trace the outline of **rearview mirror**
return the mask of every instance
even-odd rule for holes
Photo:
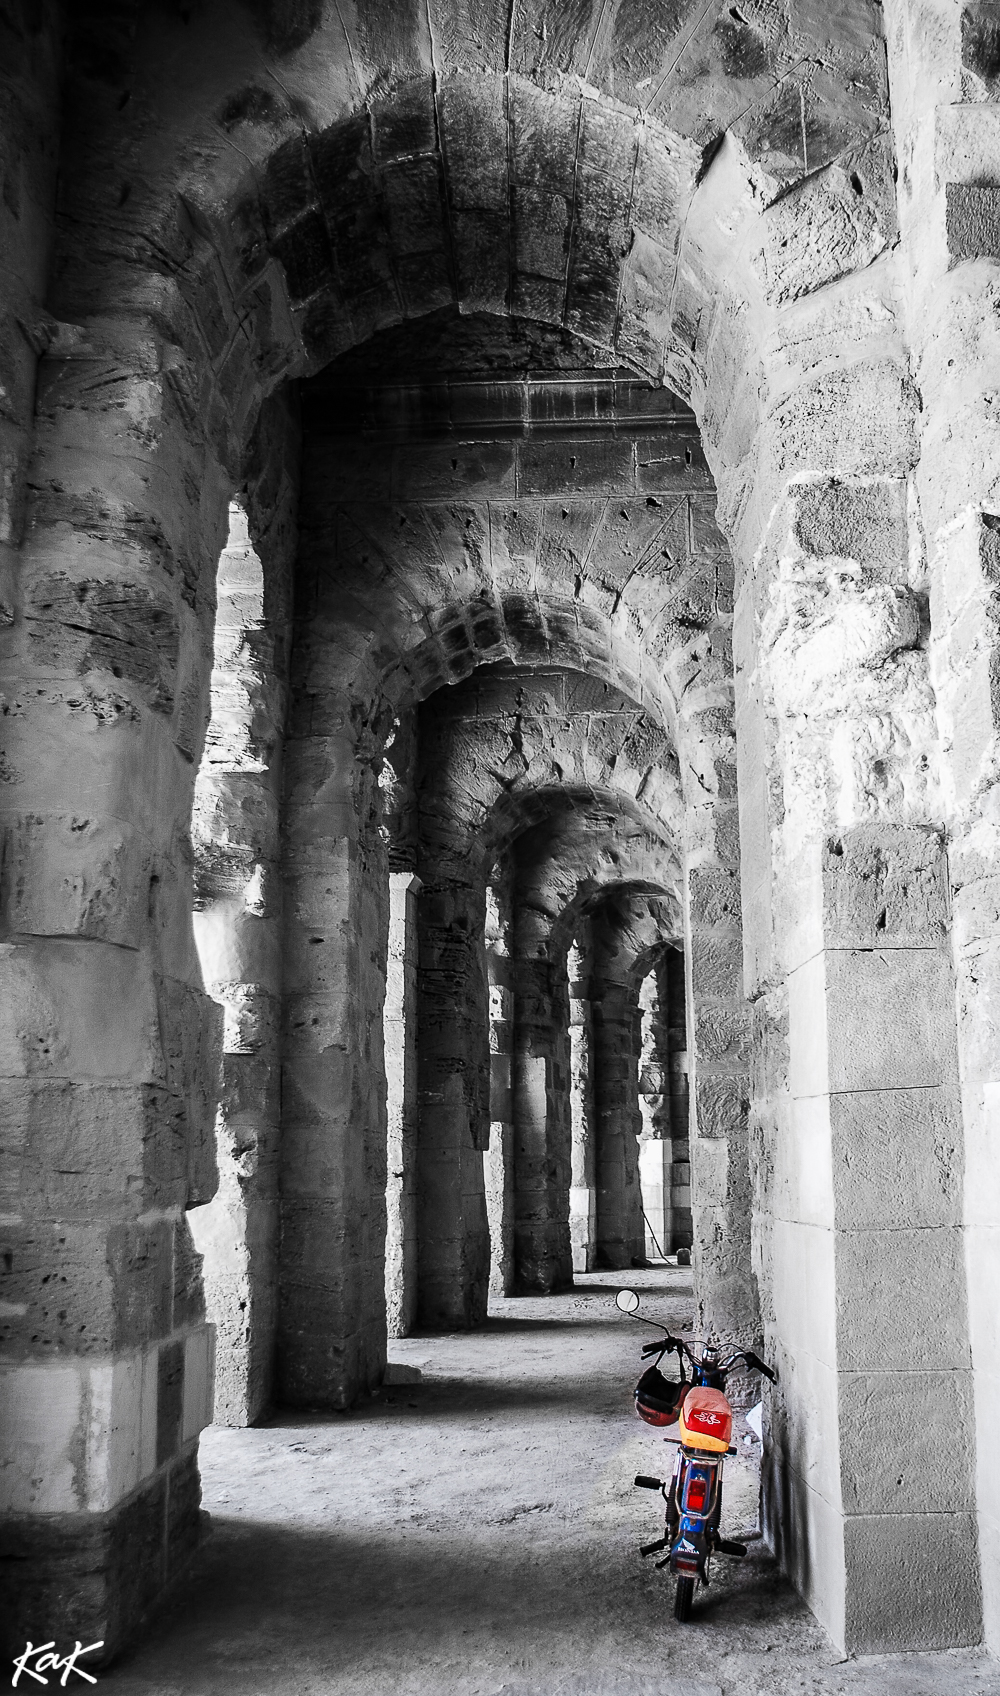
[[[615,1299],[617,1307],[626,1314],[635,1314],[640,1304],[640,1297],[634,1290],[623,1289],[618,1291]]]

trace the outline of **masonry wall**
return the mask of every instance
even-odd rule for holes
[[[901,1492],[876,1515],[849,1497],[858,1384],[898,1396],[903,1365],[864,1353],[861,1262],[908,1284],[933,1233],[944,1309],[913,1312],[928,1396],[925,1428],[958,1444],[974,1480],[989,1632],[997,1636],[1000,1511],[989,1438],[997,1392],[993,1176],[994,358],[996,69],[982,7],[887,8],[850,4],[834,20],[797,6],[764,34],[754,20],[685,14],[696,51],[670,57],[672,17],[622,7],[596,27],[539,28],[532,10],[450,9],[403,6],[389,51],[364,16],[333,32],[287,8],[63,9],[9,7],[5,19],[4,281],[0,653],[4,666],[4,933],[11,1140],[20,1167],[11,1234],[5,1389],[21,1441],[11,1489],[11,1571],[33,1555],[51,1594],[54,1539],[68,1552],[68,1627],[117,1642],[191,1550],[198,1525],[193,1436],[207,1414],[209,1338],[185,1213],[210,1202],[219,1023],[194,954],[189,824],[209,705],[216,568],[262,398],[385,332],[380,376],[350,405],[337,375],[306,393],[309,449],[284,797],[280,1394],[340,1407],[382,1371],[386,1117],[382,1042],[389,855],[380,782],[392,721],[484,661],[568,667],[618,689],[659,728],[657,749],[622,748],[635,793],[683,859],[692,1100],[691,1183],[702,1319],[723,1333],[752,1325],[752,1248],[769,1342],[783,1369],[773,1413],[772,1525],[792,1572],[837,1639],[857,1651],[974,1641],[981,1627],[974,1575],[952,1583],[948,1549],[968,1531],[973,1485],[935,1516],[921,1511],[903,1453],[873,1444]],[[949,1148],[953,1121],[916,1112],[948,1097],[958,1070],[965,1132],[947,1159],[892,1169],[893,1224],[880,1236],[837,1165],[857,1096],[885,1095],[886,1141]],[[481,891],[437,864],[427,970],[460,943],[486,1034]],[[471,1203],[461,1313],[475,1316],[485,1271],[480,1196],[485,1051],[454,1113]],[[237,1220],[255,1183],[265,1218],[270,1108],[252,1128],[226,1086],[223,1137],[253,1130],[252,1183],[230,1168],[218,1216]],[[741,820],[736,831],[730,707],[732,579],[703,442],[739,573],[736,640]],[[910,1610],[887,1622],[874,1575],[900,1569],[913,1546],[928,1552]],[[415,354],[414,321],[441,374],[500,359],[483,382],[398,384]],[[35,1409],[57,1371],[73,1415],[37,1461]],[[870,992],[873,1015],[843,1070],[835,1047],[857,1013],[846,980]],[[816,1339],[781,1302],[791,1275],[813,1291]],[[437,1055],[459,1076],[463,1026],[451,999]],[[734,967],[739,864],[752,1042]],[[904,1060],[894,1048],[894,1007],[923,1010]],[[499,346],[481,322],[514,314],[532,328]],[[935,905],[946,831],[953,933]],[[239,964],[229,1008],[270,979]],[[49,1303],[45,1278],[65,1279],[81,1312]],[[548,361],[567,381],[538,384],[524,373]],[[59,217],[49,266],[60,107]],[[966,1162],[962,1219],[948,1183]],[[654,385],[611,375],[625,361]]]

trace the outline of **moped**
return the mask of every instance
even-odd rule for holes
[[[667,1333],[661,1340],[642,1345],[642,1358],[657,1357],[635,1385],[635,1411],[646,1423],[660,1427],[679,1423],[680,1438],[664,1438],[677,1444],[677,1456],[670,1482],[639,1474],[634,1486],[662,1492],[667,1506],[664,1536],[640,1548],[643,1557],[665,1549],[668,1555],[656,1566],[667,1567],[677,1576],[674,1615],[681,1623],[690,1619],[696,1578],[708,1586],[711,1557],[716,1553],[744,1559],[746,1546],[720,1536],[723,1460],[738,1451],[731,1445],[733,1414],[725,1393],[727,1377],[739,1363],[776,1383],[776,1374],[751,1350],[738,1350],[723,1356],[712,1344],[702,1344],[697,1355],[687,1341],[671,1336],[664,1327],[638,1314],[639,1295],[628,1289],[619,1291],[615,1303],[624,1312]],[[658,1368],[665,1353],[677,1354],[680,1381],[667,1380]]]

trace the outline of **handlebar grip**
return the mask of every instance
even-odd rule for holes
[[[663,1486],[662,1481],[647,1475],[636,1475],[634,1482],[634,1487],[638,1487],[657,1490],[662,1490]]]
[[[643,1345],[641,1349],[641,1357],[644,1358],[654,1354],[661,1354],[666,1351],[668,1344],[665,1342],[656,1342]]]
[[[777,1382],[777,1374],[765,1364],[759,1357],[749,1351],[744,1357],[748,1366],[759,1371],[773,1383]]]

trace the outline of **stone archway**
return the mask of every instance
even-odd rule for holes
[[[711,754],[716,715],[729,738],[726,630],[678,646],[671,684],[685,797],[692,982],[707,986],[693,1081],[697,1135],[743,1111],[747,1012],[734,991],[732,920],[738,858],[756,1061],[750,1128],[706,1204],[722,1226],[731,1184],[754,1184],[753,1228],[768,1337],[782,1364],[773,1422],[772,1530],[788,1566],[837,1639],[858,1650],[966,1641],[980,1626],[971,1577],[936,1611],[919,1600],[955,1569],[978,1501],[985,1571],[995,1574],[996,1500],[988,1477],[931,1515],[892,1429],[883,1435],[898,1491],[876,1516],[863,1511],[879,1481],[855,1399],[878,1372],[902,1395],[910,1373],[867,1323],[871,1288],[927,1289],[918,1275],[931,1245],[942,1267],[931,1306],[914,1306],[910,1330],[947,1339],[927,1356],[923,1432],[952,1434],[970,1382],[962,1213],[952,1181],[924,1193],[906,1160],[892,1166],[892,1230],[837,1160],[858,1129],[859,1098],[879,1094],[888,1146],[934,1152],[970,1124],[974,1264],[989,1271],[996,1219],[987,1195],[990,1021],[978,992],[993,941],[978,899],[992,872],[991,556],[990,331],[996,253],[983,208],[995,150],[988,133],[990,74],[954,10],[938,29],[890,11],[891,114],[879,20],[851,6],[824,65],[806,13],[767,40],[746,21],[692,18],[694,71],[660,30],[630,31],[624,7],[603,27],[537,29],[525,8],[478,29],[405,12],[389,77],[362,14],[351,40],[267,6],[262,30],[225,4],[186,24],[157,8],[131,26],[81,9],[67,23],[62,196],[53,264],[18,231],[9,430],[14,501],[5,508],[7,743],[9,1089],[26,1158],[10,1235],[9,1384],[26,1423],[50,1356],[68,1376],[66,1443],[85,1454],[79,1489],[52,1449],[50,1509],[71,1516],[67,1560],[101,1575],[67,1610],[68,1629],[118,1642],[190,1549],[196,1526],[194,1441],[206,1408],[207,1337],[184,1210],[210,1196],[216,1018],[192,946],[188,825],[208,706],[216,567],[263,398],[384,328],[455,305],[555,325],[691,398],[739,579],[735,625],[741,831],[735,831],[734,763]],[[361,654],[356,697],[289,761],[298,885],[290,1005],[348,958],[366,997],[346,1022],[347,1091],[378,1161],[377,1047],[382,909],[364,894],[377,832],[377,767],[391,710],[373,688],[401,650]],[[291,1008],[289,1147],[309,1141],[339,1028]],[[55,133],[58,29],[43,24],[44,43],[23,67],[40,133]],[[919,1547],[930,1552],[909,1613],[887,1621],[872,1577]],[[308,911],[333,863],[345,879],[348,933],[339,954]],[[963,1026],[956,1042],[945,825],[956,829]],[[14,1490],[19,1537],[54,1582],[30,1468]],[[91,1390],[112,1383],[122,1468],[84,1434]],[[357,1383],[379,1370],[379,1315],[368,1313],[335,1364]],[[133,1583],[123,1526],[148,1511],[166,1555]],[[49,143],[29,149],[25,182],[48,216],[57,212]],[[977,1306],[972,1331],[982,1405],[993,1407],[993,1332]],[[48,1188],[52,1146],[80,1148],[83,1173],[71,1196]],[[51,1305],[41,1264],[85,1267],[65,1308]],[[817,1212],[800,1157],[808,1146],[835,1172]],[[288,1201],[321,1235],[329,1218],[313,1192]],[[967,680],[959,611],[975,631],[982,668]],[[322,872],[309,863],[298,829],[325,834]],[[144,1385],[163,1383],[162,1416],[143,1425]],[[968,682],[980,710],[971,731],[954,708]],[[896,194],[887,138],[894,123],[906,180]],[[720,551],[717,605],[731,593]],[[975,402],[957,392],[976,366]],[[808,1317],[785,1294],[808,1289]],[[351,808],[336,786],[351,766]]]

